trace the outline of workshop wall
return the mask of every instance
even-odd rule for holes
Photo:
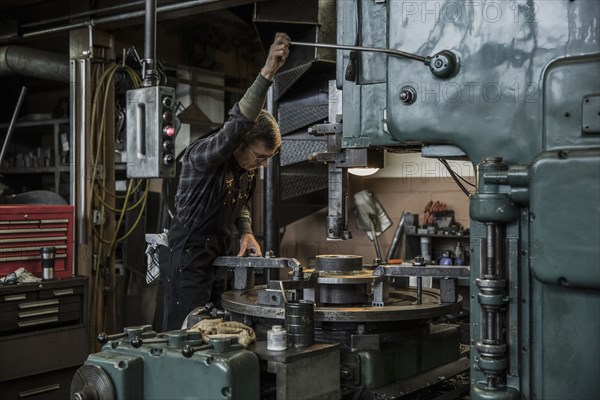
[[[382,253],[385,257],[390,245],[402,211],[419,214],[419,221],[422,220],[424,208],[429,201],[439,201],[446,204],[447,209],[455,211],[455,218],[465,229],[469,227],[468,199],[450,177],[422,178],[352,178],[350,184],[349,228],[352,233],[353,239],[345,241],[326,241],[326,224],[327,208],[287,226],[281,244],[281,257],[295,257],[305,266],[310,266],[312,258],[320,254],[353,254],[363,256],[363,263],[370,263],[376,256],[374,245],[365,232],[357,228],[354,216],[350,211],[353,207],[352,200],[353,194],[364,189],[368,190],[374,194],[394,224],[389,228],[378,238]],[[474,177],[468,177],[469,182],[474,183]]]

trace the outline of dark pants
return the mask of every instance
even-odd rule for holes
[[[169,248],[161,246],[160,251],[160,260],[161,276],[163,280],[164,298],[163,331],[180,329],[185,318],[194,308],[203,306],[210,301],[217,307],[221,307],[221,295],[226,289],[226,268],[214,267],[212,264],[215,258],[227,254],[228,246],[228,239],[219,237],[191,234],[174,219],[169,232]]]

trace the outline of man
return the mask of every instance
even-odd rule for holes
[[[252,255],[261,256],[261,249],[252,232],[250,214],[246,205],[254,191],[256,168],[267,165],[270,157],[276,154],[281,143],[281,137],[276,121],[268,112],[262,110],[266,96],[274,75],[283,65],[289,54],[290,37],[284,33],[277,33],[264,65],[255,81],[242,98],[229,112],[229,118],[218,132],[189,144],[183,157],[181,174],[175,200],[175,214],[169,232],[169,248],[161,248],[160,263],[164,286],[164,309],[163,330],[180,329],[187,314],[195,308],[211,302],[218,307],[222,304],[220,297],[225,289],[226,270],[211,266],[214,259],[232,250],[236,231],[235,226],[241,235],[238,256]]]

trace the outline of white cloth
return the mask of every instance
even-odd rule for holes
[[[14,275],[13,279],[16,279],[16,283],[34,283],[41,282],[42,279],[34,276],[31,272],[28,272],[25,268],[21,267],[16,270],[12,273],[0,279],[0,283],[4,283],[11,274],[15,274]]]
[[[147,257],[147,264],[146,283],[150,284],[160,276],[159,261],[159,246],[164,246],[168,247],[168,237],[167,232],[159,234],[145,234],[145,238],[147,245],[145,253]]]
[[[246,347],[253,343],[257,339],[254,330],[250,327],[240,322],[232,321],[225,321],[222,319],[203,319],[187,330],[192,332],[196,331],[201,333],[205,343],[209,343],[210,338],[223,339],[233,337],[237,338],[239,343]]]

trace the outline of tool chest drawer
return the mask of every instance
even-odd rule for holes
[[[48,373],[26,377],[3,383],[2,394],[2,398],[6,400],[19,400],[23,399],[40,400],[70,399],[70,385],[77,368],[73,367]]]
[[[40,283],[22,284],[7,286],[0,286],[0,335],[13,334],[51,327],[72,324],[83,323],[84,313],[86,277],[77,277],[60,280],[44,281]]]
[[[14,389],[13,395],[18,396],[28,395],[33,398],[69,398],[63,396],[64,383],[60,383],[60,390],[56,389],[57,382],[52,379],[45,383],[46,372],[50,378],[53,371],[79,366],[84,362],[88,354],[90,341],[87,325],[87,277],[77,277],[35,283],[8,285],[0,285],[0,399],[6,398],[4,389],[9,387]],[[31,384],[19,378],[32,377]]]
[[[42,277],[40,247],[55,247],[56,251],[55,260],[55,278],[64,278],[72,276],[73,254],[73,206],[65,205],[1,205],[0,210],[0,276],[4,276],[22,267],[38,277]]]

